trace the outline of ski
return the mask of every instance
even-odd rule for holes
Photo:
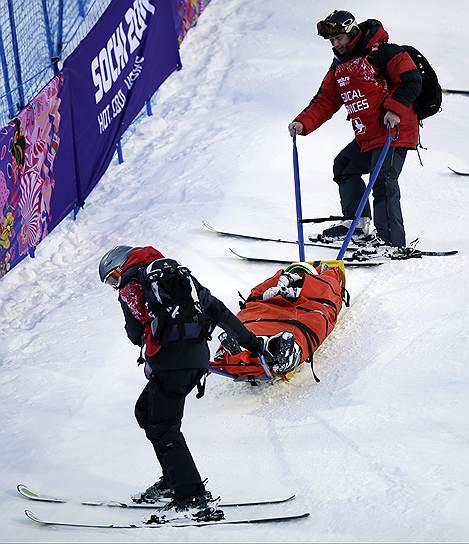
[[[253,262],[273,263],[278,264],[291,264],[292,262],[296,262],[296,259],[289,259],[291,260],[276,258],[268,258],[249,256],[243,255],[235,251],[231,248],[228,249],[237,257],[243,260]],[[384,261],[380,261],[368,259],[357,260],[346,256],[343,260],[346,267],[369,267],[378,266],[384,263]],[[313,261],[308,261],[316,267],[323,261],[319,260]]]
[[[296,241],[283,238],[273,238],[261,236],[238,233],[226,231],[222,231],[214,228],[209,223],[202,221],[203,225],[211,232],[220,236],[236,238],[257,241],[277,242],[278,243],[293,244],[297,245],[299,243]],[[336,246],[329,243],[322,242],[321,240],[310,239],[311,241],[304,244],[306,246],[310,246],[334,249],[340,249],[341,246]],[[352,248],[348,248],[348,250],[354,250],[358,248],[353,247]]]
[[[447,89],[442,89],[442,92],[445,94],[457,94],[462,95],[469,96],[469,90],[465,90]]]
[[[163,507],[167,503],[163,501],[153,503],[140,503],[120,501],[110,500],[95,501],[89,500],[80,500],[79,504],[86,506],[93,506],[138,509],[148,509],[157,510]],[[266,499],[247,501],[226,501],[220,502],[219,506],[225,508],[229,507],[252,506],[272,505],[285,503],[295,499],[295,494],[287,496],[273,499]],[[73,501],[69,499],[44,495],[35,492],[22,483],[17,486],[18,492],[24,497],[28,499],[40,502],[59,503],[68,503]]]
[[[325,247],[336,250],[340,250],[342,246],[342,241],[334,242],[327,242],[322,239],[320,234],[317,236],[312,236],[308,237],[309,243],[304,245],[320,247]],[[360,248],[357,246],[349,245],[346,249],[347,252],[355,251]]]
[[[466,172],[458,171],[448,166],[448,169],[452,172],[458,175],[463,176],[469,176],[469,172]]]
[[[204,226],[210,231],[221,236],[252,240],[285,243],[298,245],[296,241],[280,238],[271,238],[217,230],[205,221],[203,221]],[[339,250],[343,247],[341,241],[337,242],[325,242],[320,235],[316,237],[309,237],[310,242],[305,244],[305,246],[328,248],[329,249]],[[344,258],[344,262],[349,263],[348,266],[359,266],[350,254],[354,252],[361,251],[365,246],[349,245],[346,250],[348,256]],[[417,250],[420,256],[446,256],[458,254],[458,250],[440,251]],[[230,249],[237,257],[252,261],[280,263],[283,264],[291,261],[275,259],[266,259],[243,256]],[[418,239],[410,244],[413,249],[413,244],[417,243]],[[461,175],[469,175],[461,172],[455,172]],[[327,218],[320,218],[319,219],[324,220]]]
[[[95,528],[118,529],[155,528],[160,528],[165,526],[178,527],[198,527],[210,525],[215,525],[238,524],[283,522],[296,520],[305,518],[309,516],[309,512],[299,514],[295,514],[275,516],[268,516],[256,518],[244,518],[201,522],[192,520],[188,518],[178,518],[159,523],[151,523],[149,524],[144,522],[124,524],[104,523],[92,523],[72,521],[47,520],[41,518],[36,514],[29,510],[25,510],[25,515],[32,521],[40,525]]]
[[[331,215],[327,217],[323,217],[309,218],[300,220],[300,223],[306,224],[307,223],[314,223],[314,224],[327,222],[336,221],[342,221],[348,219],[343,216],[335,215]]]
[[[354,259],[359,261],[363,259],[367,262],[373,262],[374,259],[380,259],[380,263],[387,260],[405,260],[424,257],[424,256],[443,257],[456,255],[459,250],[435,251],[428,251],[422,250],[412,247],[403,248],[402,250],[390,255],[383,254],[379,254],[379,246],[377,253],[372,253],[365,248],[359,249],[352,253],[349,258]]]

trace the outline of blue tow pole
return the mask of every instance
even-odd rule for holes
[[[396,127],[396,134],[395,138],[392,137],[390,125],[388,123],[388,136],[384,146],[381,152],[375,167],[370,177],[370,180],[363,195],[358,207],[353,221],[349,228],[340,250],[337,256],[337,260],[341,260],[343,258],[354,232],[373,187],[381,169],[390,147],[392,141],[398,140],[399,134],[399,126]]]
[[[294,172],[295,194],[296,204],[297,226],[298,237],[299,259],[300,263],[305,261],[304,236],[303,232],[302,213],[301,198],[300,181],[299,168],[298,153],[296,143],[296,130],[294,130],[293,135],[293,166]]]

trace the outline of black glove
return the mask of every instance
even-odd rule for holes
[[[257,357],[264,354],[265,346],[264,340],[262,337],[258,337],[251,332],[250,335],[250,339],[244,345],[245,348],[250,351],[253,357]]]

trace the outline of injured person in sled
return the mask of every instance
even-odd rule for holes
[[[322,261],[317,267],[305,262],[293,263],[285,268],[277,271],[274,275],[252,289],[249,297],[240,303],[241,309],[237,316],[255,335],[264,338],[264,352],[261,356],[242,349],[236,341],[225,332],[219,335],[220,344],[210,368],[212,372],[232,378],[236,381],[247,381],[254,385],[262,381],[272,381],[277,378],[287,381],[291,378],[302,363],[310,363],[312,368],[314,353],[333,330],[344,301],[348,305],[348,294],[345,288],[345,276],[343,261]],[[314,378],[318,381],[313,369]]]

